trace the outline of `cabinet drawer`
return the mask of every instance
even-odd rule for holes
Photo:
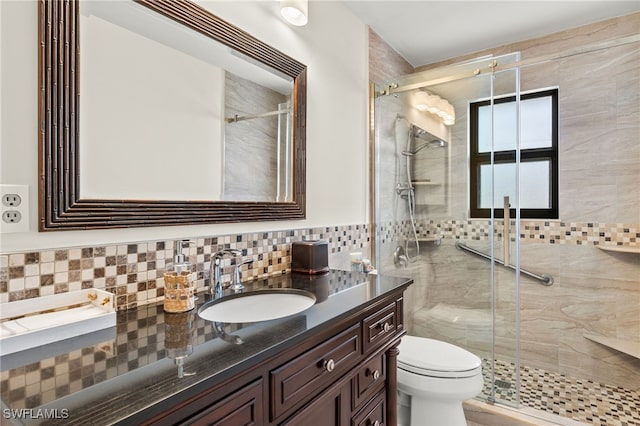
[[[270,373],[272,413],[275,419],[292,408],[310,399],[322,390],[323,386],[338,378],[355,365],[360,356],[360,325],[356,324],[332,338],[297,357]]]
[[[387,414],[386,403],[386,395],[385,391],[382,391],[373,399],[358,413],[352,418],[351,426],[383,426],[387,424],[386,419]]]
[[[356,409],[363,403],[370,398],[384,386],[386,379],[386,370],[385,353],[380,353],[367,361],[360,366],[355,376],[352,380],[352,409]]]
[[[364,340],[363,344],[365,353],[374,347],[384,342],[386,337],[392,334],[396,331],[398,325],[396,303],[394,302],[375,313],[364,319]]]
[[[210,425],[241,425],[245,426],[262,424],[264,418],[262,385],[263,381],[260,379],[238,390],[185,422],[186,424],[199,426]]]

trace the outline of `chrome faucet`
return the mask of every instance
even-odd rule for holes
[[[210,290],[215,299],[223,296],[222,269],[222,259],[228,256],[241,256],[241,251],[230,249],[223,249],[211,255],[210,278]]]

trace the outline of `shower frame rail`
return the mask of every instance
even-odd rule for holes
[[[545,286],[549,286],[553,285],[554,281],[553,277],[551,275],[543,274],[541,275],[533,273],[523,269],[520,269],[520,274],[533,278],[541,282]],[[482,252],[469,247],[459,241],[455,243],[455,247],[462,250],[480,257],[490,260],[492,260],[491,256],[488,255]],[[492,259],[496,263],[502,265],[513,270],[517,270],[515,266],[510,264],[505,264],[502,260],[496,259]]]
[[[290,109],[286,108],[288,109],[276,110],[272,111],[263,113],[255,114],[251,115],[239,116],[236,113],[233,117],[225,118],[226,123],[235,123],[241,121],[272,116],[277,115],[285,114],[290,112]]]

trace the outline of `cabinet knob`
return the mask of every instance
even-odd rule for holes
[[[378,380],[380,377],[380,373],[377,369],[372,371],[371,369],[367,368],[366,374],[372,376],[372,377],[374,381]]]
[[[391,326],[390,324],[385,322],[382,326],[383,331],[386,332],[390,331],[391,330]]]
[[[333,359],[329,359],[329,360],[324,361],[323,367],[327,372],[331,372],[333,371],[335,367],[335,363]]]

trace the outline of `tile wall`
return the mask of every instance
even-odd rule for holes
[[[137,242],[125,244],[64,248],[40,251],[0,254],[0,299],[2,303],[88,288],[104,289],[117,295],[117,310],[129,309],[163,300],[164,294],[164,283],[163,274],[173,263],[175,240]],[[253,259],[253,264],[243,267],[242,280],[247,281],[282,274],[290,271],[290,247],[292,242],[307,239],[320,239],[328,242],[331,266],[338,269],[348,268],[348,253],[354,251],[367,251],[370,243],[370,234],[368,225],[352,225],[297,229],[267,232],[215,236],[192,239],[192,247],[184,251],[189,261],[194,264],[198,273],[197,289],[202,290],[209,285],[209,273],[211,254],[223,248],[229,248],[242,251],[242,260]],[[223,264],[226,282],[230,280],[235,259],[225,259]]]

